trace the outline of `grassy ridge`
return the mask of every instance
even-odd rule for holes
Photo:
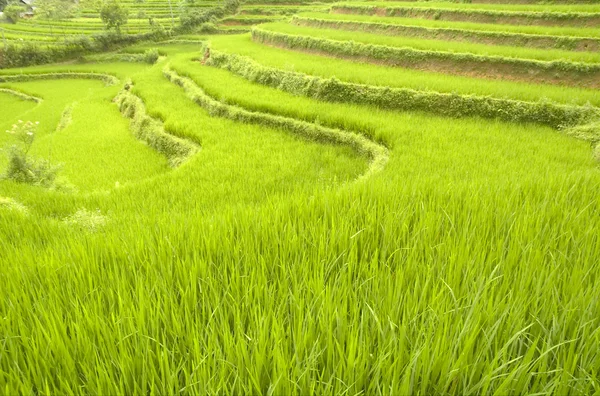
[[[1,191],[27,207],[30,218],[9,209],[0,215],[1,313],[0,330],[7,335],[1,374],[5,388],[24,393],[37,388],[55,392],[124,393],[273,393],[277,394],[378,393],[594,392],[593,371],[598,358],[595,258],[600,252],[596,240],[599,175],[589,156],[589,146],[543,127],[464,118],[459,122],[420,113],[391,113],[358,106],[350,122],[372,127],[393,148],[388,166],[365,183],[331,184],[335,176],[348,181],[365,167],[363,162],[334,147],[299,141],[272,130],[210,117],[161,75],[162,64],[134,76],[134,87],[151,114],[164,118],[165,124],[202,137],[203,151],[177,170],[143,183],[103,194],[71,197],[48,192],[41,201],[37,191],[4,183]],[[336,107],[245,82],[228,73],[178,59],[173,64],[188,71],[196,83],[232,100],[253,93],[275,112],[304,112],[307,118],[339,118]],[[109,218],[100,233],[91,233],[61,221],[79,207],[99,210]],[[164,48],[175,55],[190,46]],[[562,307],[547,302],[560,299]]]
[[[358,6],[367,5],[371,6],[392,7],[400,6],[405,7],[439,8],[465,11],[466,12],[471,10],[494,11],[528,12],[543,13],[591,13],[600,12],[600,3],[597,2],[589,4],[567,4],[569,3],[557,4],[548,3],[542,4],[524,4],[496,3],[484,4],[480,3],[476,4],[451,2],[444,1],[440,2],[432,1],[401,2],[387,1],[359,2],[341,3],[335,4],[349,4]]]
[[[444,94],[433,92],[421,92],[408,89],[391,89],[387,87],[368,86],[341,82],[336,79],[324,79],[297,73],[282,71],[263,66],[246,58],[219,52],[213,50],[207,62],[212,65],[232,71],[252,81],[275,87],[293,93],[331,102],[353,103],[373,105],[381,108],[397,110],[422,110],[453,117],[461,117],[474,115],[520,122],[535,122],[558,128],[570,127],[594,123],[599,119],[600,111],[595,107],[567,106],[543,102],[525,102],[473,96],[461,96],[454,94]],[[599,132],[595,124],[595,135]]]
[[[301,26],[280,22],[273,22],[259,26],[260,29],[294,35],[311,36],[316,38],[343,41],[354,41],[360,43],[400,48],[407,47],[418,50],[459,53],[467,53],[484,57],[495,57],[529,59],[551,62],[559,60],[571,62],[600,63],[600,54],[592,52],[576,52],[550,49],[542,50],[505,45],[501,46],[494,46],[472,42],[465,42],[457,43],[440,39],[436,40],[429,40],[418,37],[414,38],[402,37],[392,37],[366,32],[349,32],[332,28],[318,28]]]
[[[566,36],[522,33],[511,33],[504,31],[470,30],[474,27],[485,27],[485,25],[465,26],[465,28],[451,24],[444,23],[431,26],[420,26],[411,20],[400,18],[394,23],[388,23],[387,18],[310,13],[294,16],[292,21],[295,25],[322,28],[329,28],[353,31],[361,31],[386,35],[457,41],[466,42],[477,42],[481,44],[486,44],[510,46],[526,46],[530,48],[531,53],[536,54],[530,47],[547,49],[552,48],[574,51],[591,51],[600,49],[600,38],[588,37],[582,37],[589,31],[585,30],[573,30],[574,34],[580,36],[570,37]],[[594,29],[593,34],[599,34]]]
[[[419,27],[442,28],[453,28],[465,30],[471,30],[488,32],[501,33],[527,34],[534,35],[576,37],[587,37],[596,38],[600,37],[600,32],[594,28],[562,26],[511,25],[478,23],[470,22],[436,20],[383,16],[344,14],[309,12],[304,12],[297,15],[299,16],[316,17],[344,21],[377,22],[395,25],[405,25]]]
[[[440,71],[444,73],[496,79],[502,79],[562,85],[570,85],[591,88],[600,88],[600,63],[579,63],[562,60],[544,61],[494,55],[473,54],[468,52],[460,53],[441,51],[434,49],[415,49],[408,46],[396,47],[374,44],[362,44],[361,41],[387,42],[392,41],[398,45],[402,45],[402,40],[382,40],[378,37],[365,34],[356,34],[357,42],[351,39],[342,41],[329,39],[329,37],[342,38],[350,38],[351,34],[335,31],[322,31],[323,38],[305,34],[314,33],[314,29],[297,27],[274,23],[252,29],[252,39],[257,42],[295,50],[313,52],[329,56],[393,66],[433,71]],[[285,31],[304,34],[291,34]]]
[[[405,69],[397,69],[376,65],[353,62],[273,48],[252,42],[248,35],[243,36],[217,37],[211,38],[212,48],[249,57],[262,65],[288,71],[294,71],[325,78],[335,77],[345,82],[393,88],[409,88],[421,91],[428,91],[463,94],[472,94],[529,101],[549,100],[554,102],[584,105],[590,103],[595,106],[600,106],[600,100],[596,90],[510,82],[506,81],[501,82],[455,76],[438,73],[424,72]]]
[[[390,3],[338,3],[331,6],[331,12],[335,13],[419,18],[440,20],[461,21],[496,24],[565,26],[580,27],[594,27],[600,24],[600,12],[563,12],[516,10],[465,8],[461,6],[451,7],[451,3],[440,3],[441,5],[432,4],[431,6],[424,6],[420,3],[413,5],[399,3],[395,6]]]
[[[241,108],[228,105],[210,97],[189,78],[180,76],[168,66],[162,71],[166,78],[173,83],[182,87],[190,98],[194,102],[206,109],[210,114],[234,120],[239,122],[257,124],[287,131],[303,138],[314,141],[347,146],[367,157],[371,161],[369,169],[361,178],[368,178],[373,174],[382,170],[388,160],[388,154],[386,148],[368,140],[361,136],[337,129],[326,128],[318,125],[283,117],[279,117],[259,112],[251,111]]]
[[[165,172],[167,168],[166,160],[150,148],[136,140],[129,131],[127,123],[108,99],[116,94],[117,87],[106,87],[97,81],[89,81],[81,79],[47,79],[29,82],[13,82],[10,86],[44,97],[44,101],[35,108],[28,111],[5,118],[0,123],[2,132],[19,119],[34,121],[39,121],[41,126],[31,150],[32,156],[47,159],[56,164],[62,164],[60,174],[63,178],[63,184],[67,184],[80,191],[103,190],[113,188],[117,182],[123,185],[143,180]],[[0,145],[5,146],[14,144],[9,134],[1,133]],[[69,122],[63,124],[62,113],[68,107],[72,108]],[[3,155],[0,159],[0,167],[4,169],[5,159]],[[121,160],[127,158],[126,164]]]
[[[143,101],[129,91],[130,87],[128,84],[114,99],[123,115],[131,120],[131,128],[137,138],[142,140],[150,146],[165,156],[169,161],[170,166],[174,167],[182,165],[188,159],[199,151],[200,147],[192,141],[186,140],[172,135],[165,131],[162,122],[147,115]]]

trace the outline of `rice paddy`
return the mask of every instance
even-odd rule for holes
[[[263,394],[267,395],[376,394],[561,394],[584,395],[600,393],[600,216],[600,94],[586,74],[600,63],[596,50],[598,5],[593,2],[510,3],[395,2],[293,3],[256,0],[164,41],[138,42],[109,53],[79,56],[64,62],[0,69],[0,394]],[[25,37],[39,43],[52,42],[57,24],[35,19],[3,25],[6,41]],[[92,9],[82,6],[75,17],[60,23],[62,36],[92,34],[103,28]],[[168,3],[146,1],[126,5],[173,26]],[[399,49],[405,54],[429,54],[425,62],[449,61],[439,68],[390,60]],[[537,24],[539,14],[566,21],[565,25]],[[133,22],[121,35],[142,33],[150,28]],[[416,12],[397,14],[401,7],[426,9],[437,18]],[[542,79],[540,65],[564,65]],[[468,21],[448,20],[448,10],[468,15]],[[520,40],[551,43],[548,48],[519,45]],[[193,7],[209,9],[219,4],[195,2]],[[489,72],[500,58],[504,68]]]

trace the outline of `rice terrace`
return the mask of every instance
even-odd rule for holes
[[[600,395],[600,0],[337,1],[265,0],[0,0],[0,395]]]

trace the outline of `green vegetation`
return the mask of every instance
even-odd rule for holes
[[[344,58],[364,60],[369,62],[428,70],[441,70],[451,74],[478,75],[490,78],[507,78],[532,82],[543,82],[566,85],[576,85],[595,88],[600,88],[600,65],[592,63],[578,63],[562,60],[543,61],[496,55],[477,54],[464,52],[460,53],[437,50],[434,45],[432,50],[415,48],[406,46],[396,47],[374,44],[364,44],[360,42],[390,42],[402,46],[402,40],[381,40],[377,37],[359,33],[355,35],[359,42],[350,39],[350,34],[324,31],[322,39],[306,35],[293,35],[279,30],[287,30],[284,24],[268,24],[266,28],[256,27],[252,29],[252,39],[256,41],[281,47],[312,52],[317,51],[325,54]],[[297,33],[310,33],[313,29],[309,28],[293,27],[289,30]],[[519,50],[508,48],[501,52],[513,55]],[[346,37],[344,41],[332,40],[328,37],[342,38]],[[427,43],[416,43],[416,46],[423,46]]]
[[[43,0],[49,13],[9,24],[0,53],[0,74],[0,394],[146,394],[377,395],[434,394],[471,395],[490,394],[583,395],[599,393],[600,341],[599,269],[600,245],[600,97],[597,84],[583,88],[585,73],[600,65],[596,51],[585,46],[600,36],[584,24],[568,27],[505,25],[386,16],[310,13],[284,18],[300,11],[323,11],[324,3],[267,4],[257,0],[242,6],[196,1],[123,0],[110,4],[84,0],[66,12],[74,14],[66,20],[49,11],[59,0]],[[394,3],[342,3],[347,7],[450,9],[458,12],[545,13],[575,21],[579,14],[598,12],[598,4],[528,4]],[[104,6],[129,18],[107,34],[99,15]],[[541,36],[550,43],[544,52],[506,38],[518,40]],[[61,63],[22,67],[27,59],[32,63],[69,60]],[[539,83],[542,67],[554,84]],[[142,11],[154,25],[139,23]],[[446,64],[432,72],[425,63]],[[37,44],[18,44],[19,36]]]
[[[128,17],[128,10],[121,6],[122,5],[115,0],[104,2],[100,11],[100,17],[105,26],[107,30],[114,29],[119,33],[121,32],[121,27],[127,23]]]
[[[212,48],[222,51],[246,56],[265,66],[327,78],[335,77],[340,80],[360,84],[385,87],[405,87],[414,89],[449,93],[472,94],[530,101],[539,101],[545,99],[557,102],[583,105],[590,103],[596,106],[600,104],[600,99],[596,90],[568,87],[547,86],[506,81],[501,82],[447,75],[441,73],[423,72],[406,69],[398,69],[331,58],[268,47],[252,41],[249,36],[229,36],[215,37],[210,40]]]
[[[481,4],[475,4],[471,7],[467,4],[438,3],[428,2],[406,3],[393,3],[389,2],[381,3],[372,2],[362,3],[335,3],[330,10],[335,13],[342,13],[387,16],[421,18],[439,20],[464,21],[495,24],[532,25],[539,25],[585,27],[596,27],[600,22],[600,14],[598,6],[564,5],[566,6],[524,6],[520,5],[508,6],[489,5],[485,7]]]
[[[362,31],[386,35],[460,41],[464,43],[469,43],[470,48],[486,48],[493,51],[493,47],[479,47],[483,44],[521,46],[545,48],[557,48],[574,51],[592,51],[600,48],[599,29],[557,28],[553,27],[545,28],[526,26],[518,26],[502,25],[498,25],[499,30],[487,29],[489,25],[483,24],[452,22],[403,18],[381,17],[311,13],[305,13],[294,17],[293,21],[296,25],[338,29],[354,31]],[[536,51],[532,51],[525,56],[535,56]],[[474,39],[478,44],[471,43]],[[554,57],[560,59],[560,55]]]

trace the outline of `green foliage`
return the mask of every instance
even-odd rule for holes
[[[328,14],[323,14],[319,17],[302,15],[293,17],[293,22],[298,25],[325,28],[363,31],[382,34],[445,40],[466,41],[473,41],[490,44],[541,48],[546,49],[550,47],[564,49],[584,49],[588,51],[600,50],[600,39],[591,37],[577,37],[546,34],[538,34],[518,33],[502,31],[478,30],[448,26],[444,27],[433,27],[395,23],[389,23],[382,21],[389,18],[377,19],[377,21],[363,21],[343,19],[337,19],[337,17],[348,17],[344,15]],[[361,16],[353,16],[356,18]]]
[[[76,3],[71,0],[35,0],[35,14],[40,16],[43,19],[56,20],[60,20],[68,18],[73,17],[77,7]]]
[[[429,66],[433,62],[439,62],[459,73],[464,70],[473,70],[498,75],[520,77],[530,81],[533,77],[555,79],[557,75],[562,77],[563,84],[568,82],[584,84],[581,80],[586,77],[592,86],[599,86],[600,76],[600,64],[573,62],[563,60],[545,61],[498,56],[481,55],[469,53],[459,53],[444,51],[423,50],[406,47],[393,47],[382,45],[368,44],[352,41],[342,41],[304,35],[296,35],[269,30],[267,24],[267,28],[257,27],[252,28],[252,36],[253,40],[263,43],[281,46],[292,49],[319,51],[335,56],[365,59],[382,62],[394,66],[412,67]]]
[[[99,209],[91,211],[84,208],[79,210],[73,214],[64,219],[65,223],[79,231],[91,232],[92,233],[100,231],[108,222],[107,216],[103,215]]]
[[[131,84],[128,84],[119,94],[114,100],[117,104],[122,114],[131,120],[131,128],[137,138],[144,141],[150,146],[167,157],[171,166],[174,167],[180,166],[198,151],[199,147],[191,141],[180,138],[166,132],[161,121],[148,116],[143,101],[138,97],[131,93]]]
[[[14,24],[16,24],[19,20],[22,13],[25,12],[25,8],[19,5],[15,4],[9,4],[3,10],[6,20]]]
[[[218,27],[212,22],[205,22],[198,27],[197,32],[203,34],[213,34],[218,32]]]
[[[382,108],[406,111],[411,110],[426,111],[452,117],[477,116],[500,119],[517,122],[534,122],[560,128],[577,125],[600,117],[598,109],[594,107],[563,105],[547,102],[528,102],[471,95],[448,94],[429,91],[420,91],[404,88],[394,88],[347,83],[334,78],[324,78],[262,66],[248,58],[211,49],[208,64],[229,70],[252,81],[281,89],[288,92],[331,102],[340,102],[370,105]]]
[[[146,50],[143,55],[144,59],[145,62],[149,64],[155,64],[158,59],[160,55],[158,49],[154,48],[153,48]]]
[[[164,39],[171,36],[163,29],[158,27],[151,32],[135,35],[133,34],[125,35],[114,32],[107,32],[100,34],[96,34],[89,36],[82,36],[70,39],[65,41],[65,45],[60,47],[44,47],[28,43],[24,45],[16,45],[10,44],[5,47],[0,47],[0,68],[21,67],[25,66],[55,62],[75,57],[80,57],[88,53],[108,51],[122,45],[133,44],[141,41],[158,40]]]
[[[225,15],[235,13],[239,6],[239,0],[225,0],[222,6],[211,8],[204,12],[194,11],[188,11],[180,13],[180,25],[176,30],[177,33],[185,33],[193,31],[195,27],[214,20],[215,18],[218,19],[223,18]]]
[[[450,3],[444,4],[439,3],[428,7],[413,4],[401,5],[390,5],[378,3],[365,4],[339,3],[331,6],[331,12],[335,13],[369,15],[382,15],[398,17],[425,18],[437,20],[442,19],[447,20],[470,21],[501,24],[550,24],[560,26],[595,26],[600,20],[600,15],[592,12],[564,12],[537,10],[535,8],[531,11],[527,10],[501,9],[486,9],[479,4],[473,4],[474,8],[466,7],[466,4],[453,7]]]
[[[13,199],[5,197],[0,196],[0,210],[5,210],[17,212],[21,214],[27,214],[27,208],[23,205]]]
[[[285,130],[309,140],[342,145],[347,146],[368,157],[371,161],[371,166],[365,177],[369,176],[383,168],[388,159],[388,154],[386,148],[373,142],[362,136],[335,129],[325,127],[315,124],[284,117],[258,112],[253,112],[217,101],[209,96],[189,78],[179,76],[175,71],[168,67],[162,71],[166,78],[185,89],[190,99],[207,110],[211,115],[228,118],[237,122],[259,124],[271,128]]]
[[[289,395],[319,394],[593,394],[600,341],[595,270],[600,247],[597,243],[599,173],[586,145],[544,127],[471,118],[451,119],[426,113],[386,111],[377,107],[317,101],[245,81],[229,72],[189,61],[198,54],[198,44],[178,44],[161,47],[180,76],[186,75],[209,96],[246,112],[266,113],[322,125],[332,124],[389,142],[390,156],[384,169],[359,183],[353,181],[364,169],[364,161],[348,148],[299,139],[253,121],[252,115],[242,114],[239,122],[212,116],[161,75],[161,67],[117,64],[44,66],[32,69],[36,72],[74,68],[131,75],[147,113],[162,120],[165,128],[203,140],[203,150],[182,167],[163,175],[89,194],[58,194],[2,181],[2,194],[28,207],[28,217],[1,208],[0,221],[0,328],[7,339],[0,359],[4,390],[10,394],[26,394],[34,389],[53,394],[83,393],[98,394],[258,394]],[[44,104],[67,93],[51,91],[79,82],[66,81],[53,85],[44,81],[27,87],[45,97]],[[89,103],[85,89],[66,135],[71,132]],[[97,214],[111,218],[95,232],[83,225]],[[112,160],[104,153],[105,167],[128,166],[127,158]],[[105,152],[118,143],[92,145]],[[335,152],[336,162],[323,161]],[[102,88],[99,99],[111,96]]]
[[[28,154],[34,141],[38,123],[34,123],[30,121],[26,122],[19,120],[18,124],[14,124],[11,130],[5,131],[12,135],[20,143],[9,148],[8,163],[8,167],[2,178],[22,183],[45,187],[52,187],[60,167],[52,164],[46,160],[31,158]]]
[[[600,172],[588,146],[600,158],[599,107],[573,105],[588,100],[600,106],[594,90],[529,85],[515,93],[518,84],[404,70],[279,49],[251,41],[249,37],[211,37],[213,44],[202,47],[199,35],[189,35],[172,44],[160,43],[161,64],[151,67],[136,62],[156,56],[155,43],[146,43],[121,53],[94,57],[94,64],[73,63],[0,71],[0,124],[23,116],[42,121],[33,149],[40,153],[50,144],[84,192],[67,194],[2,179],[0,185],[0,394],[170,394],[344,395],[584,395],[597,393],[600,352],[599,211]],[[116,82],[112,74],[128,82],[111,104],[119,88],[97,82]],[[106,34],[106,47],[126,42]],[[45,98],[35,105],[22,91]],[[539,99],[548,95],[566,105]],[[90,37],[91,48],[100,48],[100,42]]]
[[[88,63],[96,63],[103,62],[101,63],[122,62],[139,62],[143,63],[154,64],[158,59],[160,55],[156,48],[151,48],[146,50],[142,53],[113,53],[93,55],[83,57],[81,60]]]
[[[108,0],[104,2],[100,11],[100,17],[105,26],[107,30],[115,29],[115,30],[119,35],[121,32],[121,28],[127,24],[129,11],[126,7],[116,0]]]

